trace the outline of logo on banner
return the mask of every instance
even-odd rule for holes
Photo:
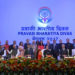
[[[47,7],[43,7],[39,9],[39,16],[38,20],[42,23],[49,23],[52,19],[51,15],[52,15],[50,8]]]

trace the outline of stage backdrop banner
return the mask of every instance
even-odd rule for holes
[[[45,44],[47,40],[50,40],[51,44],[53,39],[55,39],[57,42],[58,43],[60,38],[61,40],[62,38],[63,42],[66,42],[66,38],[70,38],[71,43],[73,38],[74,40],[75,36],[75,0],[30,0],[32,1],[28,0],[0,0],[0,39],[2,42],[3,45],[5,42],[5,40],[9,40],[9,43],[12,43],[13,40],[16,40],[18,44],[21,41],[25,42],[26,39],[30,39],[30,43],[33,40],[43,40]]]

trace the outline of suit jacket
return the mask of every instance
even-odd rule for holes
[[[34,49],[30,48],[28,50],[28,47],[25,51],[24,55],[29,55],[33,56],[34,55],[33,50]]]
[[[68,53],[67,49],[63,50],[63,49],[60,50],[60,54],[61,56],[64,55],[68,55]]]
[[[66,43],[65,45],[67,50],[68,48],[69,50],[69,54],[71,57],[72,53],[72,44],[70,43]]]
[[[4,54],[4,50],[1,49],[0,51],[0,55],[3,55]]]
[[[59,43],[58,45],[58,49],[61,50],[62,48],[62,44],[65,44],[63,43]]]
[[[75,44],[72,44],[72,49],[75,49]]]
[[[25,49],[29,48],[26,46],[31,44],[29,43],[27,44],[26,42],[24,45],[24,49]]]
[[[52,50],[55,50],[53,51],[58,50],[58,43],[57,45],[56,43],[54,48],[54,44],[52,44]]]
[[[17,49],[12,49],[12,51],[11,55],[16,56],[17,52]]]
[[[52,49],[52,45],[50,44],[46,44],[45,47],[45,49],[47,45],[49,49]]]
[[[60,52],[60,54],[61,58],[65,58],[62,56],[64,55],[68,56],[68,52],[67,49],[63,49],[65,50],[61,49]]]
[[[54,44],[52,44],[52,53],[55,58],[57,58],[57,57],[59,54],[58,43],[57,45],[56,43],[54,48]]]
[[[13,48],[13,44],[9,46],[9,50],[10,52]],[[16,44],[16,49],[18,49],[18,46]]]

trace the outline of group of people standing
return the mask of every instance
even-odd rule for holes
[[[1,40],[0,43],[0,57],[4,57],[2,58],[7,59],[18,57],[24,57],[34,59],[41,59],[42,57],[46,57],[51,56],[57,59],[58,55],[59,56],[62,58],[66,57],[67,56],[72,56],[72,49],[75,49],[75,39],[73,39],[73,43],[70,43],[70,39],[67,38],[66,40],[66,44],[65,42],[64,44],[60,38],[58,45],[56,42],[56,40],[53,40],[53,41],[52,45],[48,39],[46,44],[44,44],[42,40],[40,41],[36,40],[38,41],[33,40],[31,44],[29,40],[30,39],[26,39],[26,43],[23,43],[22,40],[19,44],[19,47],[16,43],[16,41],[13,41],[13,44],[11,45],[10,46],[8,41],[7,39],[4,45],[1,44]]]

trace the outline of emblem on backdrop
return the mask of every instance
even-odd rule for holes
[[[52,13],[50,8],[46,7],[42,7],[39,9],[39,13],[38,16],[39,14],[38,19],[41,23],[49,23],[52,19]]]

